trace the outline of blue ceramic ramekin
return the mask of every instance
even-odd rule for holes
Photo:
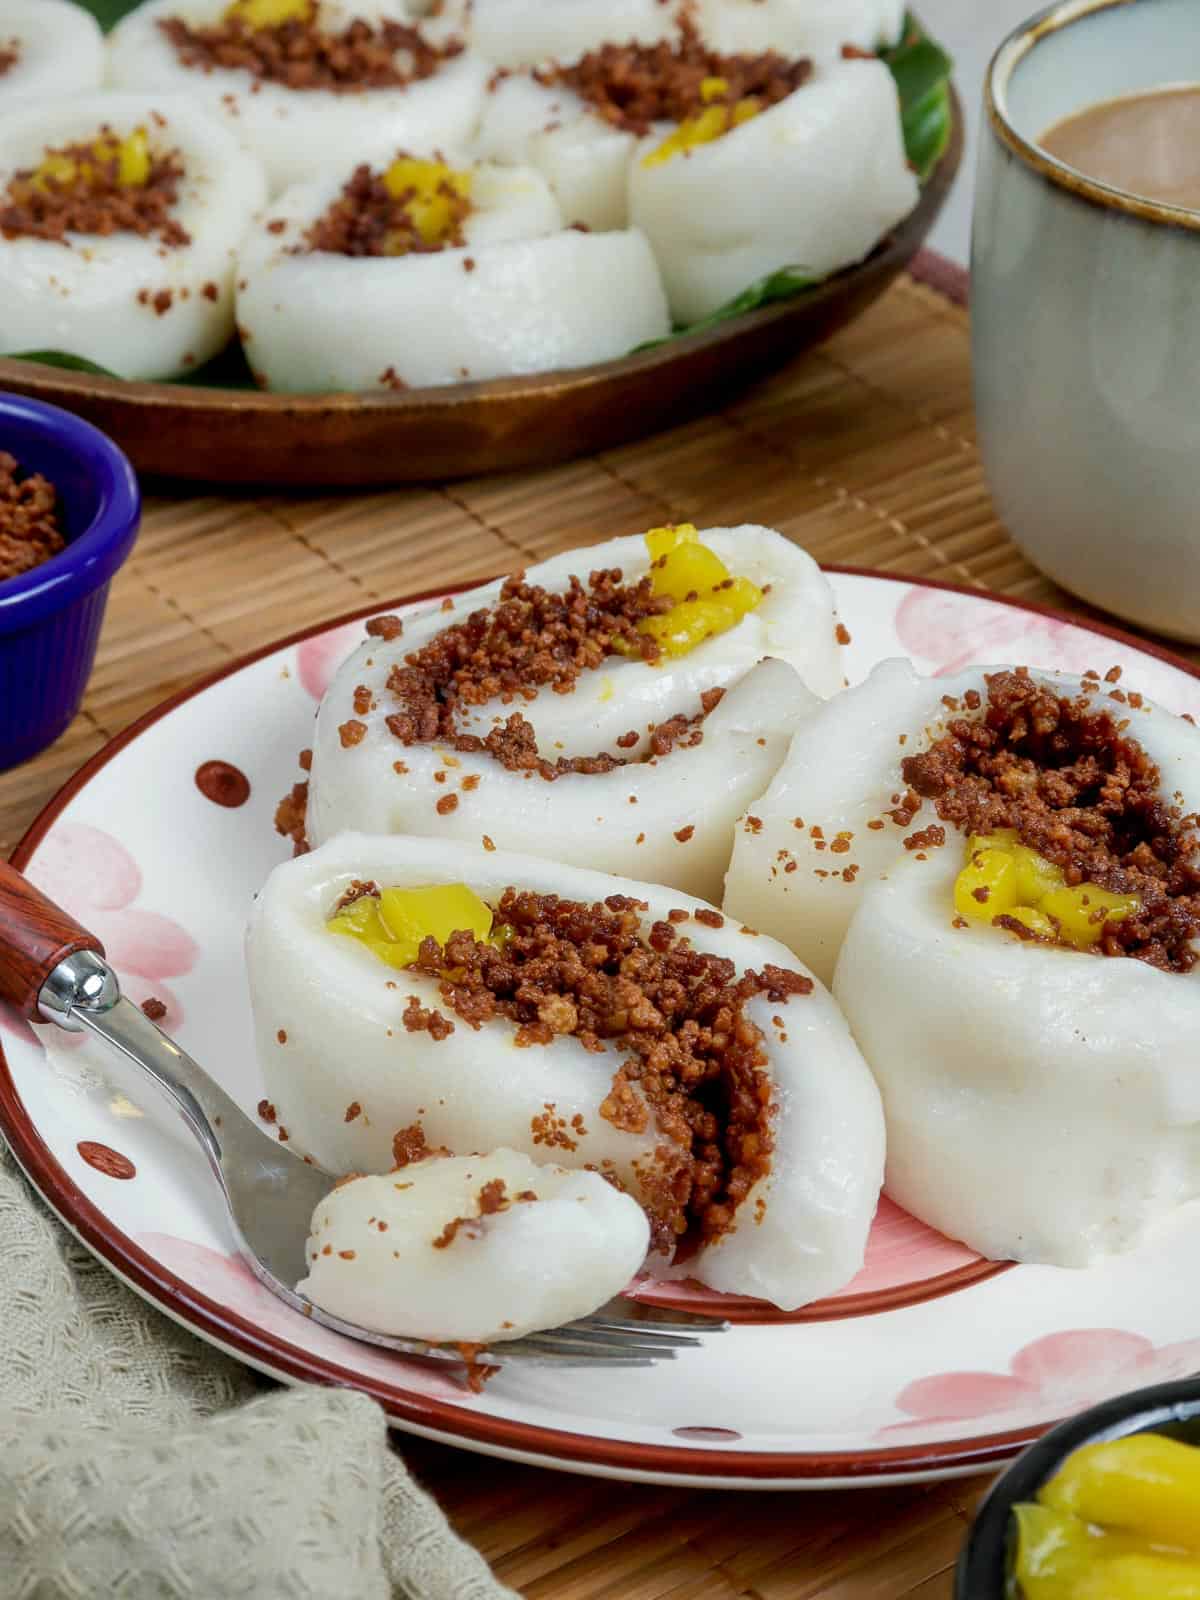
[[[1113,1398],[1062,1423],[1023,1453],[995,1483],[977,1514],[957,1568],[955,1600],[1010,1600],[1013,1591],[1008,1577],[1013,1554],[1013,1506],[1034,1499],[1039,1488],[1055,1475],[1070,1454],[1083,1446],[1142,1432],[1163,1433],[1193,1445],[1200,1445],[1200,1376],[1194,1376]]]
[[[124,454],[100,430],[56,406],[0,392],[0,450],[15,457],[23,471],[42,474],[55,486],[66,549],[33,571],[0,583],[0,771],[26,760],[58,738],[78,711],[93,665],[111,579],[131,551],[140,522],[140,494],[135,474]]]

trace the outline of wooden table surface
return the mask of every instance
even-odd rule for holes
[[[704,525],[761,522],[780,529],[821,559],[957,583],[1085,612],[1032,570],[995,518],[976,454],[970,392],[966,312],[953,296],[960,285],[935,257],[831,342],[708,419],[615,452],[547,471],[390,493],[290,496],[151,493],[139,546],[114,585],[97,667],[81,716],[52,750],[0,778],[0,848],[7,854],[56,788],[130,722],[165,696],[258,646],[327,617],[453,582],[493,575],[561,550],[677,519]],[[504,1580],[534,1600],[948,1600],[952,1569],[983,1479],[883,1490],[802,1494],[700,1492],[628,1485],[520,1467],[397,1436],[405,1456]]]

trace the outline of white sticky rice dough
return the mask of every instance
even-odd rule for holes
[[[505,67],[537,64],[552,59],[568,63],[608,42],[653,45],[676,34],[676,7],[656,0],[472,0],[467,34],[473,47],[490,61]]]
[[[596,231],[627,227],[629,173],[638,140],[590,111],[582,97],[566,85],[542,85],[526,72],[518,71],[490,82],[474,147],[480,157],[509,164],[528,164],[541,172],[553,189],[567,223],[582,223]]]
[[[749,809],[762,829],[738,827],[726,886],[724,908],[784,942],[827,982],[831,981],[843,940],[870,884],[912,852],[903,842],[939,820],[934,803],[914,795],[916,807],[901,808],[908,790],[901,763],[944,735],[948,721],[965,714],[962,697],[971,691],[986,699],[985,675],[1013,668],[977,666],[950,676],[922,679],[907,660],[896,658],[879,663],[865,681],[815,709],[803,722],[770,787]],[[1163,710],[1138,715],[1129,733],[1143,744],[1162,770],[1165,791],[1200,795],[1200,768],[1194,778],[1190,770],[1200,738],[1187,723]],[[1074,697],[1082,688],[1080,678],[1041,669],[1032,675],[1060,695]],[[966,841],[948,827],[946,851],[960,855]]]
[[[674,320],[687,324],[706,316],[770,273],[791,266],[818,280],[867,256],[887,231],[916,207],[919,191],[904,150],[896,84],[881,62],[854,60],[817,66],[810,80],[792,94],[713,141],[647,165],[661,140],[647,139],[640,148],[630,174],[630,217],[645,233],[660,263]]]
[[[0,75],[0,114],[20,100],[35,97],[40,103],[98,89],[105,69],[102,32],[94,18],[71,0],[0,0],[0,56],[15,51],[16,58]]]
[[[548,1046],[516,1047],[513,1023],[497,1016],[474,1028],[461,1021],[442,1039],[407,1031],[402,1018],[411,998],[447,1013],[438,980],[387,966],[356,940],[328,933],[325,923],[354,881],[373,881],[382,888],[464,883],[493,905],[508,886],[592,905],[619,893],[646,904],[639,916],[645,932],[675,909],[690,913],[681,930],[696,949],[760,971],[771,965],[802,972],[784,948],[729,921],[716,928],[695,918],[711,909],[675,891],[535,859],[424,839],[347,835],[275,869],[255,904],[247,939],[248,976],[265,1087],[292,1144],[331,1171],[379,1174],[392,1169],[395,1133],[419,1124],[429,1145],[460,1153],[501,1147],[577,1169],[592,1165],[612,1171],[636,1199],[659,1174],[655,1153],[663,1139],[649,1105],[641,1132],[599,1114],[622,1058],[612,1046],[597,1054],[572,1035],[556,1035]],[[877,1090],[834,1002],[819,984],[810,993],[749,1000],[743,1014],[761,1029],[774,1101],[772,1170],[756,1182],[734,1213],[732,1229],[682,1264],[681,1273],[723,1291],[760,1296],[790,1310],[848,1282],[861,1265],[883,1171],[883,1126]],[[570,1133],[565,1147],[542,1132],[547,1115]]]
[[[500,584],[485,585],[407,622],[401,637],[389,643],[370,638],[340,669],[321,706],[314,740],[307,825],[309,841],[319,845],[341,830],[422,834],[479,845],[485,835],[500,847],[663,883],[707,898],[719,897],[737,818],[766,787],[802,716],[843,682],[832,591],[811,557],[773,530],[747,526],[701,531],[700,541],[719,556],[730,572],[770,588],[759,607],[728,632],[706,640],[689,653],[654,665],[616,654],[580,676],[568,695],[546,689],[518,707],[534,728],[540,750],[548,759],[619,752],[629,764],[601,774],[569,773],[553,781],[508,770],[488,753],[451,752],[434,743],[402,745],[386,724],[400,704],[386,686],[391,670],[449,626],[499,599]],[[649,571],[646,540],[633,535],[553,558],[526,571],[526,581],[558,593],[593,570],[619,568],[630,584]],[[648,729],[677,715],[696,715],[705,690],[729,691],[706,721],[700,744],[650,757]],[[459,731],[483,735],[516,708],[498,701],[462,708]],[[360,743],[346,748],[339,729],[352,718],[367,727]],[[360,685],[368,691],[374,707],[358,717],[353,702]],[[458,805],[443,816],[436,803],[450,793]],[[631,747],[616,742],[631,731],[639,736]]]
[[[712,47],[726,53],[758,53],[771,48],[787,56],[808,56],[820,61],[838,59],[845,44],[869,52],[896,44],[901,36],[906,8],[905,0],[700,0],[700,26]]]
[[[747,808],[762,826],[738,826],[724,894],[724,909],[788,944],[827,983],[831,981],[844,935],[870,881],[887,872],[904,853],[903,838],[938,820],[932,806],[925,802],[908,822],[896,822],[891,815],[907,790],[900,763],[924,747],[926,739],[939,737],[948,713],[941,697],[978,681],[982,670],[963,680],[919,678],[909,662],[898,659],[881,662],[862,684],[815,708],[803,721],[770,787]]]
[[[381,1176],[362,1176],[338,1187],[315,1208],[307,1250],[310,1271],[298,1290],[326,1311],[375,1332],[438,1341],[492,1344],[570,1323],[597,1310],[628,1286],[644,1261],[649,1244],[649,1225],[640,1206],[596,1173],[535,1164],[527,1155],[501,1149],[480,1156],[430,1157]]]
[[[155,93],[97,93],[59,101],[19,106],[0,117],[0,193],[6,189],[16,171],[37,168],[49,148],[96,140],[106,125],[120,138],[145,127],[154,152],[177,152],[184,170],[172,216],[191,238],[189,243],[167,247],[159,237],[118,231],[107,236],[71,234],[63,241],[29,237],[0,238],[0,354],[49,349],[81,356],[130,379],[161,379],[182,375],[217,354],[233,334],[234,253],[251,219],[267,198],[263,172],[225,129],[189,102]]]
[[[583,366],[618,356],[670,330],[661,277],[644,237],[635,230],[594,234],[565,229],[561,211],[543,177],[531,169],[470,165],[472,211],[463,225],[466,244],[433,252],[370,258],[307,250],[295,254],[309,229],[336,199],[348,174],[342,171],[290,190],[276,201],[246,240],[240,256],[238,314],[251,366],[271,389],[298,392],[354,391],[403,386],[417,388]]]
[[[1165,973],[1141,961],[1027,943],[991,926],[954,926],[953,884],[964,860],[961,836],[952,834],[946,849],[897,862],[886,878],[869,884],[843,945],[833,987],[883,1094],[888,1130],[887,1191],[899,1206],[988,1257],[1079,1268],[1135,1244],[1153,1222],[1200,1195],[1200,1084],[1195,1067],[1195,1041],[1200,1035],[1200,971]],[[1162,747],[1186,752],[1190,796],[1200,796],[1200,735],[1178,738],[1162,711]]]
[[[787,942],[823,974],[837,967],[832,986],[882,1090],[888,1126],[888,1192],[901,1207],[989,1257],[1077,1267],[1135,1243],[1152,1221],[1200,1193],[1200,1091],[1192,1059],[1200,1025],[1200,971],[1166,973],[1132,957],[1110,957],[1032,942],[955,916],[954,882],[966,859],[966,838],[947,824],[944,843],[912,838],[940,821],[931,800],[909,808],[901,762],[940,738],[971,690],[986,700],[986,668],[921,680],[906,661],[891,661],[806,720],[770,790],[752,808],[762,830],[738,833],[725,907]],[[1121,718],[1161,772],[1163,797],[1190,812],[1200,801],[1200,731],[1146,700],[1137,709],[1105,701],[1110,685],[1093,683],[1089,695]],[[1035,670],[1033,679],[1072,699],[1085,688],[1076,677]]]
[[[276,82],[261,81],[246,69],[204,69],[185,66],[158,24],[179,17],[196,28],[220,23],[228,0],[147,0],[119,23],[109,40],[109,77],[114,86],[165,89],[189,96],[218,118],[263,162],[273,194],[330,169],[347,174],[358,162],[374,160],[402,149],[462,148],[476,131],[490,67],[470,50],[442,61],[432,76],[395,87],[346,92],[317,89],[296,90]],[[354,19],[371,23],[412,21],[403,0],[319,0],[318,26],[338,34]],[[441,40],[432,28],[427,35],[432,44]]]

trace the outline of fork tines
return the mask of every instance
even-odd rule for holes
[[[729,1327],[728,1322],[693,1319],[685,1321],[626,1319],[596,1315],[559,1328],[536,1333],[480,1351],[479,1365],[502,1365],[521,1362],[561,1365],[629,1367],[651,1365],[659,1361],[675,1359],[677,1351],[702,1345],[697,1333],[721,1333]]]

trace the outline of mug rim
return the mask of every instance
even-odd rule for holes
[[[993,136],[1043,179],[1095,206],[1143,221],[1200,232],[1200,211],[1152,200],[1089,177],[1016,131],[1006,112],[1006,92],[1015,68],[1046,38],[1108,9],[1148,2],[1144,0],[1056,0],[1014,29],[1000,44],[989,63],[984,82],[984,109]]]

